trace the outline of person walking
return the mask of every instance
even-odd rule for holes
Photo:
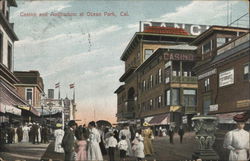
[[[238,114],[233,117],[234,122],[235,120],[237,124],[237,128],[234,130],[228,132],[225,136],[223,147],[229,150],[230,150],[229,159],[229,161],[239,161],[248,160],[249,158],[247,153],[249,153],[249,131],[248,133],[245,129],[244,131],[245,123],[248,119],[246,114]]]
[[[172,127],[170,125],[168,133],[170,139],[170,143],[173,144],[174,144],[173,139],[174,135],[174,131]]]
[[[58,128],[54,131],[55,141],[55,146],[54,151],[58,153],[64,153],[63,147],[61,146],[63,137],[64,135],[64,131],[62,129],[62,124],[56,124],[56,128]],[[43,137],[43,140],[45,144],[45,137]],[[44,130],[43,131],[42,129],[42,133],[45,134]],[[44,128],[46,127],[42,128],[44,129]]]
[[[115,161],[114,157],[115,151],[115,149],[117,145],[118,144],[116,138],[115,140],[114,133],[112,132],[110,133],[108,138],[106,138],[106,141],[108,149],[108,153],[110,161]]]
[[[131,133],[129,129],[129,124],[124,124],[124,126],[122,130],[121,130],[119,134],[119,138],[120,140],[122,135],[123,137],[123,134],[126,138],[126,139],[128,146],[127,154],[125,155],[129,156],[133,156],[131,144]]]
[[[77,126],[76,122],[74,120],[70,120],[68,123],[68,128],[65,129],[65,132],[63,137],[61,146],[63,147],[65,155],[64,161],[74,161],[74,152],[75,148],[74,150],[75,140],[75,134],[74,132]]]
[[[39,126],[35,123],[34,122],[31,128],[31,129],[32,143],[35,144],[35,143],[39,143],[38,130]]]
[[[18,138],[18,142],[21,142],[23,139],[23,131],[21,126],[18,126],[16,133],[17,133]]]
[[[100,148],[99,144],[101,141],[100,134],[98,130],[96,128],[96,123],[93,121],[92,121],[88,124],[89,130],[89,135],[88,150],[87,154],[88,158],[88,160],[103,160],[103,158]]]
[[[144,129],[142,131],[142,136],[144,139],[144,149],[145,155],[150,155],[150,157],[153,153],[152,140],[154,138],[153,133],[153,132],[150,128],[148,123],[146,122],[144,123],[143,124]]]
[[[128,145],[126,140],[126,136],[122,135],[124,136],[121,136],[121,139],[118,144],[118,148],[120,151],[120,156],[121,160],[125,160],[126,156],[127,148],[128,150]]]
[[[184,134],[184,130],[182,125],[181,125],[178,131],[178,133],[180,137],[180,143],[182,143]]]

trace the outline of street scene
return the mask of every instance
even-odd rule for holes
[[[94,1],[34,1],[0,0],[0,161],[144,161],[213,160],[246,161],[250,159],[250,44],[249,1],[242,0],[236,1],[152,1],[148,0],[134,1],[110,1],[106,0]]]

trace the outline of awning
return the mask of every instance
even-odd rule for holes
[[[17,108],[10,105],[5,105],[7,104],[0,103],[0,112],[5,113],[9,113],[15,115],[21,116],[21,110]]]
[[[216,114],[217,118],[218,118],[218,122],[221,124],[235,124],[236,123],[233,119],[233,117],[237,114],[241,114],[245,112],[234,112],[232,113],[228,113],[220,114]],[[250,121],[249,119],[247,123],[250,123]]]
[[[3,106],[4,107],[7,109],[8,109],[8,113],[15,112],[11,114],[13,114],[16,115],[20,113],[21,116],[21,109],[27,110],[31,112],[35,115],[38,116],[40,115],[37,111],[18,95],[18,94],[11,86],[4,82],[0,80],[1,93],[0,96],[0,101],[2,104],[1,111]],[[20,112],[17,112],[18,111]]]
[[[170,114],[168,113],[160,115],[158,115],[153,117],[149,122],[150,125],[166,125],[170,123]]]

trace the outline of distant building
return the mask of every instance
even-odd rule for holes
[[[218,26],[213,26],[197,37],[191,44],[197,46],[197,54],[201,60],[196,65],[194,69],[197,74],[198,78],[198,111],[200,114],[211,115],[215,115],[219,116],[219,123],[224,124],[233,123],[232,117],[238,112],[245,112],[250,110],[250,96],[249,65],[250,61],[249,48],[249,29],[245,28]]]

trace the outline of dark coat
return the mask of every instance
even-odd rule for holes
[[[179,129],[178,134],[181,136],[185,135],[184,134],[184,129]]]
[[[65,152],[70,152],[74,151],[74,147],[75,141],[74,136],[74,132],[68,128],[65,130],[65,133],[62,140],[62,144],[61,144]]]

